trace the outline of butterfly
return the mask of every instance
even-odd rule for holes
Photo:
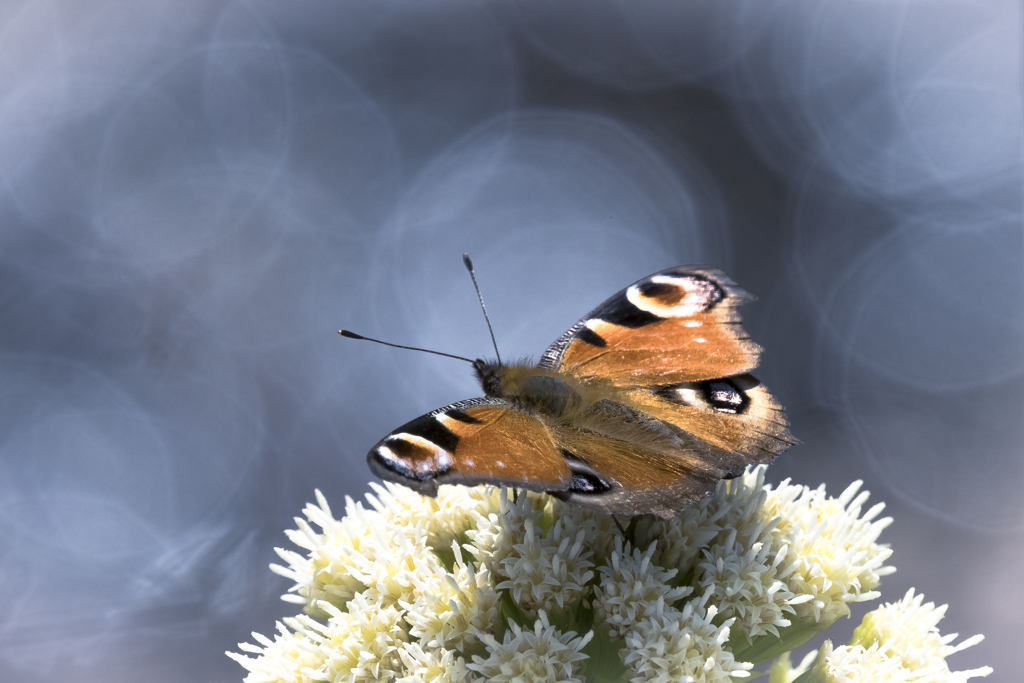
[[[667,519],[714,491],[719,480],[736,477],[749,465],[768,463],[793,443],[784,410],[750,372],[758,364],[760,349],[741,329],[738,307],[751,298],[717,268],[680,266],[656,272],[626,287],[587,314],[546,349],[536,365],[526,361],[507,364],[469,359],[485,396],[456,402],[418,417],[385,436],[367,454],[368,467],[377,476],[434,497],[440,484],[491,485],[549,493],[567,502],[614,514],[653,514]],[[468,255],[464,259],[476,283]],[[345,336],[367,339],[343,330]]]

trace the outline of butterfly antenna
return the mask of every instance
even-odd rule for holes
[[[459,356],[431,350],[415,347],[406,346],[394,344],[375,339],[369,338],[352,332],[347,330],[339,330],[339,334],[345,337],[360,340],[365,340],[397,348],[420,351],[457,359],[473,363],[475,362],[471,359]]]
[[[487,315],[484,301],[476,280],[472,262],[467,252],[463,256],[463,261],[470,274],[484,314],[485,318],[495,350],[499,367],[501,367],[502,363],[491,324]]]

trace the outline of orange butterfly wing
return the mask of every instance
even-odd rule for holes
[[[613,513],[634,515],[652,513],[666,518],[712,493],[720,479],[739,475],[748,463],[744,456],[672,426],[628,406],[606,400],[600,402],[570,425],[553,425],[550,430],[577,477],[584,474],[603,485],[600,490],[576,487],[551,493],[567,501]]]
[[[737,307],[751,298],[726,276],[716,269],[695,266],[680,266],[658,272],[636,282],[607,300],[574,325],[545,351],[538,367],[570,373],[584,379],[598,378],[620,385],[661,385],[718,378],[743,373],[757,366],[760,349],[741,329]]]
[[[671,424],[699,437],[713,448],[725,450],[742,457],[745,465],[770,463],[776,455],[797,442],[789,432],[785,411],[761,383],[749,374],[701,382],[664,386],[654,389],[638,388],[628,391],[630,405],[653,417]]]
[[[583,382],[611,383],[616,401],[655,420],[671,425],[684,440],[678,446],[643,450],[638,443],[614,444],[604,437],[591,438],[581,452],[594,469],[622,483],[624,490],[617,498],[650,501],[652,512],[659,507],[677,510],[714,490],[717,479],[739,475],[747,465],[767,463],[796,441],[789,432],[785,412],[761,383],[747,373],[758,364],[760,349],[742,330],[738,307],[751,298],[718,269],[684,265],[655,273],[634,283],[595,308],[548,348],[538,366],[580,378]],[[645,475],[678,470],[678,480],[668,485],[652,476],[633,482],[636,476],[629,470],[637,465]],[[590,505],[614,509],[622,503],[605,494],[605,502],[595,497]],[[656,458],[660,466],[648,464]]]
[[[370,468],[379,478],[398,482],[427,495],[436,495],[438,484],[489,484],[522,488],[542,492],[569,488],[572,478],[570,468],[546,426],[533,415],[513,408],[507,401],[491,398],[478,398],[458,402],[419,417],[393,431],[372,448],[367,457]]]

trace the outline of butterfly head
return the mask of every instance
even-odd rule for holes
[[[487,397],[500,397],[502,394],[502,386],[504,375],[504,367],[499,364],[489,363],[482,359],[478,359],[473,362],[473,367]]]

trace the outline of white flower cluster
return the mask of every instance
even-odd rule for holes
[[[363,594],[357,594],[350,602],[350,611],[344,612],[326,602],[320,603],[328,618],[324,624],[304,614],[277,625],[279,633],[273,641],[258,634],[252,634],[262,647],[246,644],[239,645],[242,650],[260,655],[256,660],[228,653],[252,672],[245,678],[248,683],[278,681],[321,681],[345,680],[354,683],[373,683],[393,680],[402,670],[400,649],[407,644],[407,635],[401,623],[402,613],[393,607],[385,607]]]
[[[971,678],[988,676],[993,670],[989,667],[955,672],[950,670],[945,658],[983,640],[983,635],[976,635],[956,645],[951,644],[958,634],[941,635],[937,626],[945,614],[946,605],[936,608],[934,603],[923,603],[923,595],[915,595],[911,588],[901,601],[885,605],[867,614],[856,630],[850,644],[833,649],[827,641],[817,660],[825,670],[825,680],[835,683],[860,680],[911,681],[918,683],[961,683]]]
[[[707,605],[708,594],[699,600],[687,603],[681,612],[672,611],[664,615],[640,621],[636,628],[627,633],[623,657],[633,683],[675,683],[679,681],[705,681],[709,683],[723,683],[734,677],[747,677],[754,664],[747,662],[737,662],[726,646],[730,627],[734,619],[727,619],[717,627],[714,622],[717,612],[715,605]]]
[[[923,596],[910,589],[901,601],[884,605],[867,614],[855,631],[850,644],[834,648],[831,641],[826,641],[817,653],[812,652],[796,667],[791,666],[788,657],[782,657],[771,666],[769,683],[858,683],[862,681],[879,681],[897,683],[962,683],[971,678],[988,676],[993,670],[987,667],[964,671],[951,671],[946,660],[950,655],[982,641],[984,636],[976,635],[956,645],[951,644],[958,634],[941,635],[937,627],[946,610],[946,606],[936,608],[934,603],[923,604]]]
[[[724,617],[736,617],[732,646],[736,655],[760,663],[800,644],[842,616],[849,615],[848,603],[876,599],[881,577],[896,570],[885,564],[892,550],[876,541],[892,518],[876,519],[885,506],[880,503],[862,513],[868,492],[858,493],[861,482],[852,483],[837,499],[826,496],[824,486],[814,489],[783,481],[776,489],[764,483],[765,467],[749,469],[742,477],[721,483],[717,495],[705,502],[708,518],[721,528],[702,550],[693,581],[699,592],[712,591],[711,601]]]
[[[763,466],[719,486],[717,494],[666,521],[652,517],[619,518],[568,505],[548,496],[494,489],[441,486],[437,498],[425,498],[399,485],[377,486],[366,507],[348,498],[344,516],[337,520],[320,492],[287,536],[305,552],[277,550],[286,564],[272,569],[295,582],[285,599],[303,604],[306,614],[284,621],[273,640],[254,633],[257,645],[239,645],[250,656],[228,653],[250,671],[245,683],[341,682],[454,683],[714,682],[749,676],[754,665],[783,654],[769,671],[771,683],[787,683],[825,670],[822,656],[793,669],[784,654],[848,612],[847,603],[874,598],[890,551],[876,540],[890,519],[877,519],[881,504],[861,513],[866,496],[855,484],[839,497],[785,482],[776,488],[765,485]],[[906,669],[932,671],[961,646],[953,647],[933,629],[941,610],[911,601],[894,613],[880,611],[857,633],[878,633],[877,642],[856,644],[862,657],[898,658]],[[838,672],[854,651],[840,648],[830,652]]]
[[[532,631],[522,629],[513,621],[502,642],[498,642],[494,636],[486,636],[488,657],[474,657],[475,663],[467,666],[472,670],[480,674],[484,680],[496,683],[512,683],[518,681],[543,681],[569,683],[583,683],[581,661],[587,657],[579,651],[591,640],[591,633],[579,638],[574,632],[562,633],[549,624],[546,614],[542,611]]]
[[[663,616],[669,611],[674,611],[671,606],[694,591],[690,586],[672,587],[669,582],[678,574],[676,569],[666,570],[653,563],[652,558],[656,550],[656,540],[642,554],[639,549],[630,550],[630,544],[626,544],[625,551],[617,550],[612,554],[610,564],[599,568],[602,580],[595,588],[594,605],[596,617],[608,625],[611,638],[623,637],[636,628],[644,621]]]

